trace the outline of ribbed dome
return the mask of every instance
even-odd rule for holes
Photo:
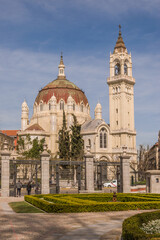
[[[35,102],[38,104],[42,101],[45,103],[49,103],[48,102],[54,94],[54,95],[56,98],[57,102],[59,102],[62,98],[67,104],[67,100],[70,95],[78,105],[80,103],[83,101],[84,104],[87,105],[88,101],[83,91],[80,89],[74,84],[68,80],[67,80],[65,76],[57,76],[59,77],[55,80],[46,85],[44,88],[40,90],[36,98]]]

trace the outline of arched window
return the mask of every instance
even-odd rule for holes
[[[49,101],[49,110],[51,110],[51,103]]]
[[[41,101],[40,106],[40,111],[43,111],[43,103]]]
[[[75,111],[75,103],[73,103],[73,111]]]
[[[124,74],[127,75],[128,75],[128,70],[126,62],[124,65]]]
[[[120,73],[120,64],[118,62],[115,66],[115,75],[119,75]]]
[[[64,101],[62,99],[60,102],[60,110],[64,110]]]
[[[83,112],[83,103],[81,103],[80,107],[80,111]]]
[[[107,132],[105,128],[102,128],[100,131],[100,148],[107,148]]]

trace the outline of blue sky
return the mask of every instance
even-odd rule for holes
[[[132,53],[133,71],[133,76],[136,80],[135,91],[135,125],[137,132],[137,147],[139,144],[152,145],[157,141],[160,128],[160,30],[159,26],[160,20],[160,0],[98,0],[7,0],[0,0],[0,30],[1,34],[0,41],[0,113],[0,129],[20,129],[21,121],[21,105],[25,97],[30,109],[30,118],[32,114],[33,104],[39,90],[57,77],[59,60],[61,51],[63,52],[64,60],[66,67],[66,75],[68,79],[84,90],[90,104],[92,118],[94,115],[94,109],[98,100],[102,103],[103,117],[109,124],[109,104],[108,87],[106,83],[106,79],[109,75],[109,57],[114,48],[118,35],[118,25],[122,24],[122,35],[128,51]]]

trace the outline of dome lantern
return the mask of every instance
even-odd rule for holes
[[[61,57],[59,67],[58,65],[59,71],[58,78],[61,77],[65,77],[65,71],[64,73],[65,66],[63,62],[63,56],[61,52]]]

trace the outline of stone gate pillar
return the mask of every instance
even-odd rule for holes
[[[123,147],[123,153],[121,157],[120,155],[120,192],[123,193],[129,193],[131,192],[130,185],[130,156],[127,156],[126,153],[126,147]]]
[[[50,193],[49,182],[49,165],[50,155],[47,151],[47,146],[48,145],[44,144],[44,150],[41,155],[41,194],[48,194]]]
[[[88,192],[93,192],[94,190],[94,169],[93,154],[92,156],[89,150],[89,149],[86,150],[88,150],[84,157],[85,159],[85,174],[86,172],[85,177],[85,190]]]
[[[1,152],[1,197],[9,197],[9,186],[10,170],[10,164],[9,164],[10,162],[9,157],[10,159],[10,154],[11,154],[8,148],[8,143],[6,139],[3,146],[3,150]]]

